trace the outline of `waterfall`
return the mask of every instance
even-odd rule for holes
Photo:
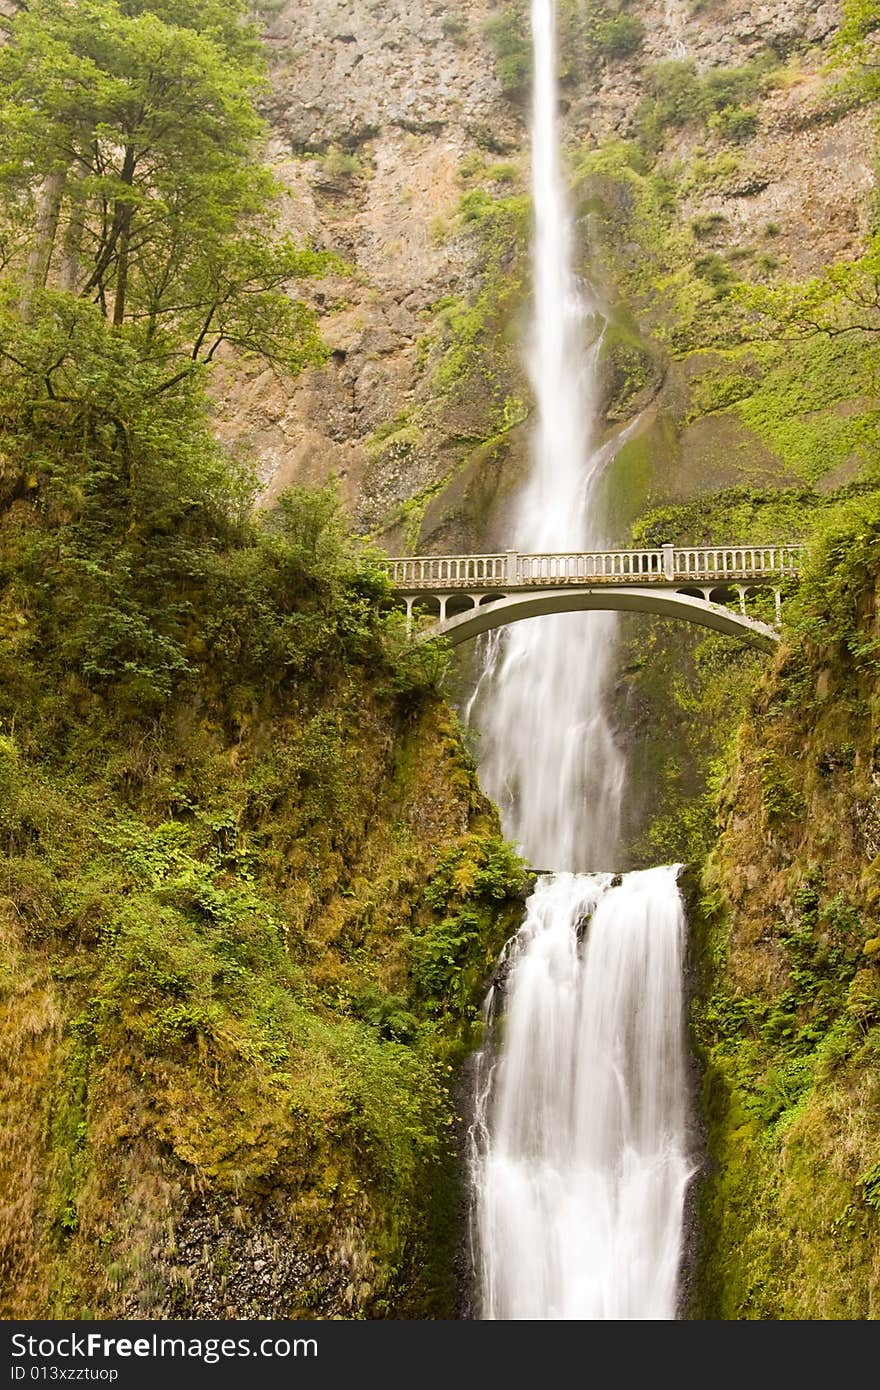
[[[502,810],[509,832],[522,843],[533,864],[570,870],[606,867],[615,862],[625,766],[607,717],[605,695],[611,670],[616,621],[612,613],[561,615],[520,623],[488,640],[482,677],[465,718],[478,729],[481,781]],[[517,501],[510,546],[528,552],[599,549],[605,542],[595,494],[607,453],[594,440],[598,400],[598,359],[603,321],[593,292],[574,275],[574,229],[561,165],[556,117],[556,50],[552,0],[534,0],[532,11],[535,58],[532,136],[533,248],[534,309],[527,363],[537,409],[530,476]]]
[[[477,1116],[474,1128],[478,1260],[484,1317],[508,1319],[660,1319],[675,1315],[684,1193],[692,1171],[687,1152],[686,1073],[681,991],[684,920],[674,867],[627,874],[614,885],[610,875],[553,875],[540,880],[508,962],[504,1049],[495,1067],[488,1052],[480,1057]]]
[[[487,1004],[487,1045],[477,1062],[478,1092],[471,1134],[474,1252],[482,1315],[491,1318],[665,1318],[674,1317],[685,1190],[689,1177],[682,984],[684,918],[674,867],[617,876],[583,870],[610,869],[618,852],[625,765],[607,712],[616,625],[610,613],[553,615],[517,624],[487,641],[481,678],[464,716],[479,731],[480,780],[500,805],[506,829],[534,864],[555,872],[540,878],[521,931],[508,948]],[[534,55],[532,150],[534,308],[527,360],[536,404],[531,471],[519,498],[510,545],[531,552],[600,548],[605,542],[596,489],[609,451],[597,448],[598,364],[604,320],[594,291],[575,277],[575,229],[565,185],[557,126],[555,14],[553,0],[532,0]]]

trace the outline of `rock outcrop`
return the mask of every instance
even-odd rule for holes
[[[306,0],[266,15],[265,30],[273,70],[265,108],[273,133],[268,157],[287,189],[282,218],[297,237],[341,254],[350,270],[320,284],[315,293],[330,362],[293,383],[232,360],[225,363],[218,389],[219,428],[226,439],[250,450],[258,466],[268,504],[286,484],[336,477],[356,525],[393,545],[420,543],[430,549],[495,543],[506,495],[515,484],[527,447],[528,397],[519,348],[527,289],[526,211],[516,234],[507,229],[507,272],[520,283],[505,305],[507,324],[495,322],[489,371],[437,372],[449,343],[448,306],[476,304],[487,282],[487,236],[471,194],[484,192],[487,202],[519,197],[528,185],[527,91],[505,90],[496,56],[498,24],[505,22],[526,42],[524,6],[413,1],[389,11],[367,0],[335,5]],[[769,74],[744,102],[747,118],[734,138],[717,119],[667,122],[650,157],[675,182],[676,216],[683,229],[700,228],[691,256],[764,256],[771,280],[808,277],[830,261],[855,256],[868,226],[874,180],[871,113],[842,101],[825,69],[840,7],[785,0],[772,4],[641,2],[627,10],[643,21],[643,40],[634,53],[617,57],[590,48],[584,8],[563,14],[563,102],[566,143],[573,153],[636,138],[665,63],[691,63],[699,76],[758,69]],[[671,460],[661,458],[653,502],[682,492],[664,480]],[[710,490],[718,480],[685,457],[680,471]],[[617,256],[637,260],[644,250],[635,237]],[[626,420],[619,401],[610,416]],[[502,361],[497,341],[507,335]]]

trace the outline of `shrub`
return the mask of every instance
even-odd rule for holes
[[[732,289],[736,282],[736,277],[727,262],[714,252],[697,258],[694,263],[694,268],[697,275],[712,286],[716,299],[724,298]]]
[[[522,93],[528,84],[531,71],[531,47],[522,30],[520,17],[511,6],[487,23],[485,33],[495,54],[497,75],[503,94],[514,97]]]
[[[710,119],[710,127],[718,134],[721,139],[735,143],[744,143],[756,134],[758,127],[757,113],[754,107],[728,106],[719,110]]]
[[[720,213],[714,212],[693,217],[690,224],[691,229],[696,237],[710,236],[719,231],[726,222],[725,216]]]
[[[642,20],[633,15],[623,13],[599,21],[596,30],[596,46],[603,56],[614,59],[630,56],[640,49],[644,41],[645,29]]]

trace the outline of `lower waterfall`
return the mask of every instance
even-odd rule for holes
[[[478,1057],[478,1096],[471,1140],[475,1248],[483,1317],[494,1319],[661,1319],[675,1317],[685,1191],[693,1169],[689,1156],[683,987],[684,915],[674,866],[617,876],[562,873],[541,878],[529,903],[525,924],[509,946],[486,1005],[490,1039],[494,1014],[503,996],[503,1047],[496,1061],[490,1046]]]

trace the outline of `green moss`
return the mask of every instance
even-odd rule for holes
[[[0,1226],[6,1268],[17,1270],[4,1302],[26,1296],[49,1316],[110,1313],[134,1306],[178,1316],[198,1313],[206,1279],[239,1279],[247,1252],[229,1247],[230,1223],[259,1224],[270,1200],[302,1243],[303,1300],[328,1315],[339,1313],[339,1268],[355,1256],[363,1272],[345,1305],[351,1314],[449,1315],[458,1195],[452,1140],[454,1070],[475,1038],[479,999],[492,959],[518,919],[522,884],[449,712],[432,692],[444,658],[407,645],[373,561],[346,541],[330,494],[293,493],[246,543],[210,538],[210,595],[187,605],[188,680],[145,716],[133,717],[126,683],[60,667],[52,616],[72,602],[78,571],[41,590],[42,638],[22,652],[19,624],[4,621],[24,601],[32,616],[31,544],[44,537],[40,518],[0,513],[0,552],[6,575],[0,657],[5,675],[1,718],[16,733],[0,739],[0,834],[4,851],[1,1042],[14,1064],[4,1075],[4,1105],[16,1109],[35,1075],[50,1121],[33,1144],[45,1178],[32,1184],[25,1223],[41,1283],[28,1284],[34,1263],[18,1233]],[[224,1271],[176,1253],[206,1207],[224,1219]],[[5,1190],[15,1177],[8,1151],[0,1144],[0,1176]],[[117,1213],[127,1183],[138,1196]]]
[[[694,1036],[704,1070],[704,1113],[710,1150],[699,1193],[701,1247],[694,1315],[702,1318],[863,1319],[878,1316],[875,1258],[879,1230],[874,1185],[880,1090],[875,1066],[880,1048],[880,971],[874,954],[878,900],[872,868],[873,729],[877,708],[873,639],[878,572],[876,491],[837,500],[819,528],[800,593],[790,605],[789,644],[752,699],[719,790],[720,840],[703,868],[702,888],[691,904],[692,943],[700,979],[693,1015]]]
[[[756,390],[737,407],[745,423],[765,440],[791,471],[811,482],[844,464],[851,464],[855,473],[874,460],[878,415],[873,399],[873,372],[870,358],[854,351],[842,341],[818,337],[783,347],[772,345],[763,349],[763,376]]]
[[[699,1208],[702,1247],[694,1317],[731,1319],[855,1318],[872,1316],[871,1244],[876,1228],[844,1151],[833,1148],[851,1143],[844,1110],[853,1104],[864,1054],[860,1040],[841,1026],[839,1008],[855,960],[848,945],[819,945],[809,921],[782,937],[788,957],[789,988],[777,994],[772,988],[746,1000],[728,984],[696,1006],[695,1031],[704,1066],[703,1107],[708,1128],[710,1167],[701,1184]],[[724,980],[731,925],[728,916],[694,911],[690,922],[708,980]]]

